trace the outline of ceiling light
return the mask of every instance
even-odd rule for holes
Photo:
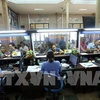
[[[45,10],[41,8],[40,8],[36,8],[33,10]]]
[[[7,31],[0,31],[0,33],[21,33],[22,32],[23,33],[27,31],[25,30],[11,30]]]
[[[52,29],[48,30],[37,30],[37,32],[74,32],[79,30],[77,29]]]
[[[88,10],[86,9],[80,9],[78,10],[84,11]]]
[[[100,31],[100,28],[86,28],[83,30],[88,31]]]

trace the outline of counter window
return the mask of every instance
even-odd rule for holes
[[[80,32],[80,38],[79,45],[81,54],[82,53],[89,52],[87,53],[91,52],[91,53],[95,52],[99,52],[100,50],[100,31],[84,31]]]
[[[32,39],[32,43],[34,52],[36,55],[41,55],[41,54],[45,55],[46,54],[48,50],[52,49],[52,45],[55,45],[57,49],[58,48],[59,48],[64,51],[64,50],[69,49],[71,49],[76,48],[77,40],[77,32],[51,32],[47,33],[32,33],[32,37],[31,35]]]

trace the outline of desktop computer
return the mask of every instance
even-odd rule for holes
[[[77,67],[78,59],[78,57],[72,54],[70,54],[70,56],[69,60],[70,66],[75,67]]]

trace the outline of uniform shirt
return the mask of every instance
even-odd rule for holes
[[[59,74],[61,71],[61,65],[59,61],[55,61],[50,63],[51,62],[47,61],[43,63],[42,66],[41,71],[44,72],[55,74],[56,76],[60,76],[60,74]]]
[[[92,42],[88,44],[87,47],[89,49],[95,49],[96,47],[94,43],[95,42]]]
[[[60,48],[56,48],[56,50],[54,51],[51,49],[48,50],[52,50],[54,52],[60,52]]]

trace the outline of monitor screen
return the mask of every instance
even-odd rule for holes
[[[72,54],[71,53],[69,60],[71,64],[71,65],[76,66],[77,64],[78,57]]]

